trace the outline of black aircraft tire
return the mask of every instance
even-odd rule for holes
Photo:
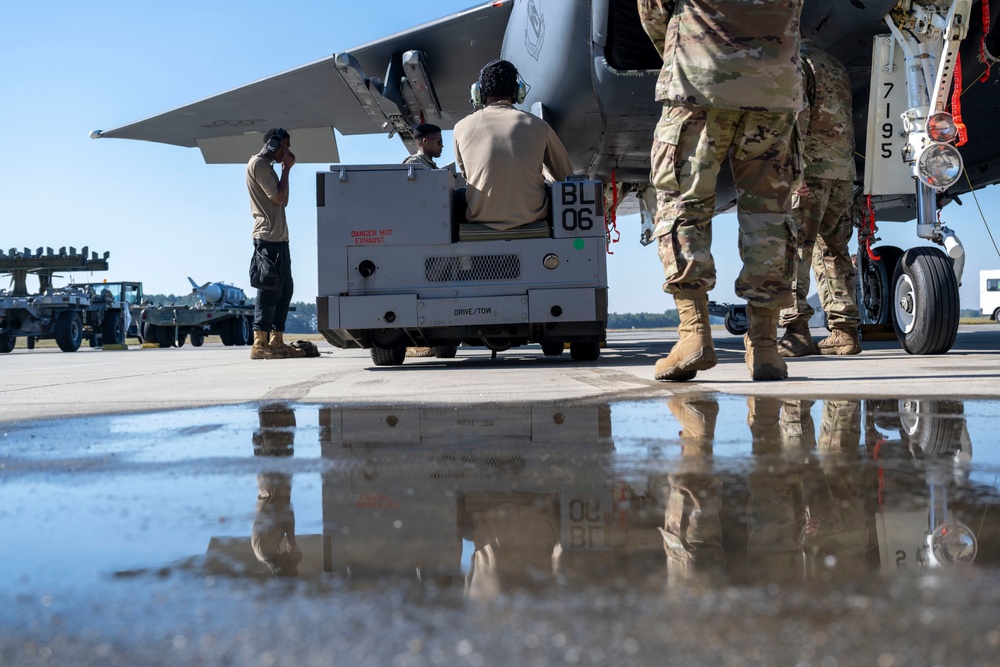
[[[193,347],[201,347],[204,343],[204,335],[200,333],[191,333],[190,337],[190,341]]]
[[[125,340],[125,336],[124,321],[120,312],[116,311],[110,311],[106,313],[101,326],[102,345],[115,344],[124,344]]]
[[[901,427],[900,431],[913,450],[918,449],[926,457],[952,457],[961,450],[966,425],[963,402],[948,400],[916,400],[914,401],[900,401]]]
[[[894,325],[894,278],[896,267],[903,252],[899,247],[886,245],[874,248],[873,252],[879,255],[879,261],[868,260],[868,273],[858,277],[859,292],[857,298],[862,322],[877,325]],[[860,292],[863,281],[864,292]]]
[[[14,348],[16,344],[16,336],[12,334],[8,334],[0,336],[0,353],[10,353]]]
[[[404,362],[406,350],[406,346],[397,346],[389,348],[382,348],[372,346],[370,350],[372,361],[377,366],[391,366],[400,365]]]
[[[589,341],[585,342],[570,342],[570,353],[572,360],[580,362],[589,362],[596,361],[600,355],[600,345],[598,341]]]
[[[74,352],[78,350],[81,344],[83,336],[83,325],[80,313],[70,310],[64,310],[57,316],[55,331],[55,339],[60,349],[65,352]]]
[[[557,357],[563,354],[565,347],[564,341],[546,341],[542,343],[543,355],[549,357]]]
[[[450,359],[455,357],[457,352],[457,345],[454,343],[450,343],[443,345],[434,346],[431,348],[435,358],[446,359]]]
[[[960,303],[958,283],[950,259],[941,250],[931,247],[915,247],[906,251],[900,259],[893,282],[893,323],[897,338],[902,346],[908,353],[922,355],[943,354],[949,351],[956,339],[960,316]]]
[[[724,315],[724,325],[727,331],[731,334],[740,336],[748,332],[749,326],[748,316],[745,306],[734,306]]]

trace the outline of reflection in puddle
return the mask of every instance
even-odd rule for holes
[[[882,590],[887,572],[904,585],[900,605],[922,601],[922,575],[979,572],[995,590],[997,549],[995,404],[946,400],[790,400],[690,394],[657,401],[561,407],[530,405],[453,408],[321,408],[280,404],[30,425],[4,434],[0,513],[7,530],[24,538],[0,544],[0,584],[14,600],[37,600],[70,590],[85,600],[113,598],[117,586],[152,586],[171,573],[199,591],[203,581],[225,581],[234,587],[295,577],[301,586],[283,595],[359,596],[377,606],[394,590],[434,591],[440,610],[468,601],[538,605],[547,600],[595,610],[642,598],[643,605],[671,604],[672,596],[722,594],[729,602],[800,591],[809,596]],[[977,592],[977,584],[963,575],[949,582],[967,595]],[[796,601],[769,613],[792,618],[802,613]],[[0,613],[0,629],[19,622],[10,610]],[[60,613],[72,621],[79,601]],[[845,596],[840,613],[854,614]]]

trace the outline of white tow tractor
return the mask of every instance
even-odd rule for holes
[[[319,295],[317,299],[318,329],[332,345],[343,348],[369,348],[375,365],[402,365],[407,346],[431,347],[438,358],[454,357],[457,345],[486,347],[494,352],[538,342],[547,356],[559,356],[567,343],[574,361],[596,361],[606,334],[607,306],[606,230],[601,182],[579,179],[551,184],[551,213],[549,221],[502,232],[465,222],[463,193],[455,187],[457,176],[447,169],[432,170],[416,165],[337,165],[317,175]]]

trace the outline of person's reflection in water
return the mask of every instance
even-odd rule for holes
[[[295,519],[291,499],[291,474],[269,470],[257,476],[258,493],[255,518],[252,531],[251,544],[257,558],[276,576],[297,576],[302,554],[295,539]],[[259,427],[253,434],[254,454],[258,456],[289,456],[293,454],[295,419],[294,411],[282,404],[272,404],[259,407]]]
[[[699,395],[694,397],[674,396],[666,404],[681,426],[680,437],[682,457],[676,471],[668,476],[667,485],[663,492],[665,500],[665,518],[663,528],[659,529],[663,537],[669,583],[691,582],[703,575],[723,571],[726,566],[726,558],[722,543],[722,529],[720,516],[723,486],[721,478],[713,472],[713,444],[719,404],[713,397]]]
[[[860,401],[829,401],[824,404],[818,444],[811,414],[813,402],[806,400],[781,401],[773,398],[749,398],[748,422],[752,435],[755,466],[747,478],[751,499],[748,511],[748,560],[751,579],[777,581],[817,576],[824,579],[852,577],[865,568],[866,531],[861,479],[860,435]]]
[[[475,549],[466,582],[466,594],[472,600],[492,600],[510,587],[551,580],[561,552],[559,536],[559,513],[556,499],[550,496],[531,494],[477,494],[466,496],[464,505],[470,521]]]

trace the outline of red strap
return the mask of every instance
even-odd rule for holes
[[[881,256],[875,254],[872,249],[871,244],[877,230],[875,223],[875,217],[872,205],[872,195],[868,195],[866,199],[866,210],[864,214],[863,226],[868,227],[868,233],[864,243],[866,252],[870,260],[877,262],[881,260]],[[859,228],[859,238],[861,234],[861,230]]]
[[[961,58],[956,58],[955,63],[953,81],[954,84],[951,102],[952,111],[952,115],[957,127],[958,135],[956,146],[962,146],[968,141],[968,133],[965,124],[962,122],[960,98],[962,90],[962,75]]]
[[[989,78],[991,67],[987,53],[985,44],[986,36],[991,32],[991,24],[989,4],[989,0],[982,0],[981,3],[982,10],[983,30],[980,42],[980,60],[987,67],[979,80],[981,82],[986,82]]]

